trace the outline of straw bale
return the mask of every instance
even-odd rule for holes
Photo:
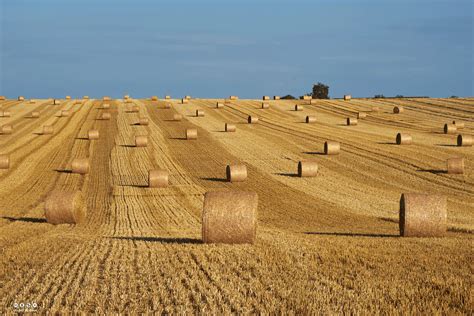
[[[318,170],[318,166],[316,161],[307,160],[303,160],[298,162],[298,176],[301,177],[315,177],[317,174]]]
[[[402,193],[400,201],[399,222],[400,236],[407,237],[441,237],[446,234],[447,226],[447,200],[445,196],[420,193]]]
[[[71,192],[53,191],[47,198],[45,202],[45,216],[48,223],[55,224],[78,224],[84,222],[87,214],[87,207],[84,201],[85,200],[81,191]]]
[[[204,197],[204,202],[202,216],[202,238],[204,243],[215,243],[238,244],[248,243],[253,244],[256,238],[257,221],[258,196],[255,192],[235,191],[217,191],[213,192],[207,192]]]
[[[242,182],[246,180],[247,178],[247,167],[244,165],[228,165],[226,168],[226,173],[227,181],[232,182]]]

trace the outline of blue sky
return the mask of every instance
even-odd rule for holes
[[[330,97],[340,97],[347,92],[357,97],[379,94],[387,95],[473,96],[473,0],[238,0],[134,0],[0,0],[0,94],[12,97],[23,95],[34,98],[90,95],[97,97],[108,95],[119,97],[126,93],[136,97],[170,94],[177,97],[187,94],[197,97],[223,97],[234,94],[244,98],[256,98],[265,95],[301,95],[311,90],[312,84],[320,81],[330,85]]]

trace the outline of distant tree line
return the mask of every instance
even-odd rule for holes
[[[313,84],[312,92],[307,93],[303,96],[311,96],[313,100],[314,99],[330,99],[329,92],[329,86],[323,83],[319,82],[317,84]],[[428,96],[406,96],[399,94],[393,97],[387,97],[382,94],[377,94],[372,98],[377,99],[383,99],[406,98],[431,98]],[[281,99],[290,100],[294,100],[298,98],[290,94],[288,94],[281,97]],[[449,97],[452,98],[459,98],[455,94]],[[304,98],[302,96],[299,98]]]

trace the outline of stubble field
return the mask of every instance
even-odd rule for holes
[[[54,106],[51,100],[38,100],[33,104],[12,100],[0,101],[0,109],[11,112],[11,117],[0,117],[0,125],[13,124],[13,134],[0,135],[0,154],[10,155],[11,167],[0,172],[0,313],[14,313],[14,303],[36,303],[38,311],[64,312],[88,312],[249,313],[362,313],[473,314],[472,286],[474,214],[474,147],[455,147],[457,134],[443,134],[443,125],[454,120],[466,123],[462,135],[474,135],[474,98],[456,99],[319,100],[311,104],[302,100],[269,101],[270,109],[260,109],[262,100],[235,100],[216,110],[216,99],[191,99],[188,104],[172,101],[136,99],[127,104],[121,99],[109,101],[111,109],[102,109],[103,100],[85,100],[80,104],[65,100]],[[222,189],[236,189],[256,192],[259,196],[257,241],[254,245],[202,244],[201,239],[201,216],[204,192]],[[448,196],[448,235],[443,238],[399,238],[398,216],[400,195],[405,192],[426,192]],[[50,225],[44,218],[44,200],[52,190],[83,191],[89,212],[86,221],[78,225]],[[166,168],[170,174],[169,188],[146,188],[148,169]],[[246,164],[249,174],[246,182],[230,183],[225,181],[225,166],[234,163]],[[319,168],[317,178],[296,178],[297,162],[303,159],[317,160]],[[465,174],[444,174],[446,159],[451,157],[465,157]],[[70,174],[71,160],[89,157],[91,169],[87,175]],[[325,140],[341,142],[341,154],[333,156],[322,155]],[[399,131],[412,134],[414,145],[395,146],[395,136]],[[355,126],[346,126],[346,119],[361,111],[369,113]],[[148,135],[148,148],[133,147],[135,135]],[[184,130],[191,127],[198,129],[198,140],[184,140]],[[101,139],[93,141],[86,139],[90,128],[99,130]],[[54,125],[54,134],[41,136],[42,125]],[[236,133],[224,133],[224,123],[236,123]],[[316,115],[316,124],[304,124],[306,115]],[[71,116],[61,118],[57,114],[62,108],[71,110]],[[259,124],[247,124],[247,115],[258,116]],[[136,125],[140,117],[149,117],[150,125]],[[111,120],[98,120],[102,112],[111,112]],[[393,106],[404,106],[404,113],[393,114]],[[40,111],[40,118],[27,118],[32,111]],[[183,114],[183,121],[171,120],[175,113]],[[133,104],[140,108],[139,114],[128,111]],[[205,117],[194,117],[197,109],[205,111]],[[294,111],[294,104],[303,104],[304,111]]]

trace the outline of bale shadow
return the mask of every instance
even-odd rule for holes
[[[64,173],[71,174],[72,172],[72,170],[68,169],[55,169],[53,170],[59,173]]]
[[[45,135],[41,132],[34,132],[31,134],[36,135]]]
[[[435,144],[435,146],[451,147],[458,147],[458,145],[454,144]]]
[[[130,126],[139,126],[142,124],[138,123],[134,123],[130,124]]]
[[[121,144],[117,146],[123,147],[134,148],[137,146],[135,145],[125,144]]]
[[[446,170],[436,169],[417,169],[418,172],[426,172],[436,174],[447,174],[447,171]]]
[[[377,142],[377,144],[392,145],[399,145],[395,142]]]
[[[204,177],[199,179],[207,181],[220,182],[229,182],[228,180],[224,178],[210,177]]]
[[[17,218],[13,217],[4,216],[0,218],[2,218],[10,221],[11,222],[17,222],[15,221],[34,223],[45,223],[47,222],[46,219],[42,218],[21,217]]]
[[[117,185],[123,187],[128,187],[143,188],[148,188],[149,186],[145,184],[141,185],[137,184],[119,184],[121,185]]]
[[[299,175],[294,173],[274,173],[274,175],[277,175],[289,177],[299,177]]]
[[[327,155],[323,152],[302,152],[303,154],[316,155]]]
[[[77,137],[74,139],[79,140],[89,140],[89,138],[87,137]]]
[[[201,239],[191,238],[184,238],[162,237],[124,237],[118,236],[120,237],[107,237],[110,239],[124,240],[137,241],[158,242],[162,243],[171,244],[201,244],[203,243]]]
[[[396,237],[400,237],[399,235],[389,234],[383,234],[363,233],[353,233],[333,232],[306,232],[303,234],[312,235],[333,236],[357,237],[379,237],[377,238],[384,237],[389,237],[391,238]]]
[[[168,139],[173,140],[187,140],[187,138],[185,137],[171,137]]]

